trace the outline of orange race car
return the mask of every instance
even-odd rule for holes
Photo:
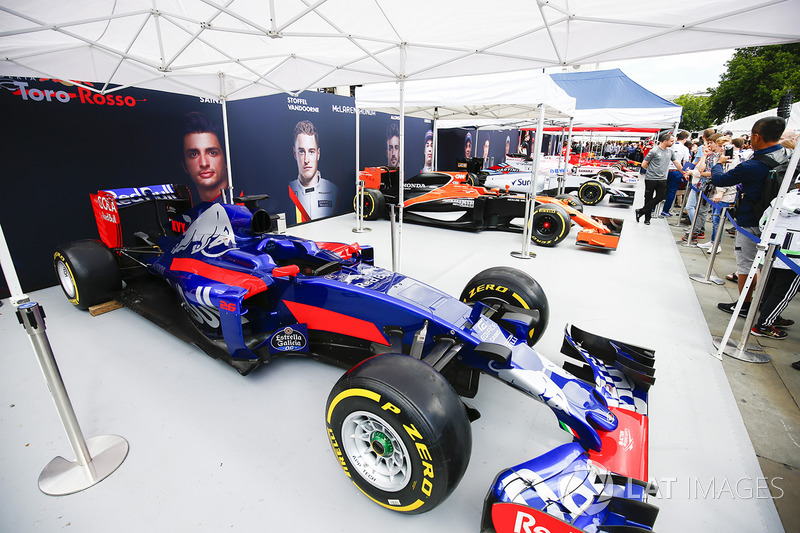
[[[404,221],[475,231],[490,229],[522,231],[524,222],[526,198],[524,194],[509,193],[508,189],[489,189],[475,185],[474,176],[465,172],[427,172],[408,179],[404,182]],[[623,223],[622,219],[584,215],[581,203],[574,196],[565,195],[561,197],[537,196],[532,219],[531,240],[541,246],[554,246],[566,238],[573,222],[582,227],[577,236],[577,244],[612,250],[617,248]],[[364,184],[364,218],[370,220],[387,217],[388,205],[399,202],[399,186],[398,169],[391,167],[367,167],[359,175]],[[353,205],[360,199],[357,194]]]

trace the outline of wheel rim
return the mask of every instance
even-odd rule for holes
[[[65,262],[61,261],[57,261],[57,270],[60,283],[66,295],[70,298],[75,298],[76,294],[76,290],[73,278],[69,269]]]
[[[584,202],[591,202],[597,199],[599,195],[598,187],[588,186],[583,191]]]
[[[536,230],[540,235],[549,236],[554,233],[554,227],[556,219],[553,215],[546,214],[537,219]]]
[[[411,476],[411,467],[410,456],[404,444],[392,427],[381,418],[372,413],[364,411],[358,411],[350,414],[344,421],[342,427],[342,446],[353,467],[363,479],[378,489],[389,492],[397,492],[406,486]]]

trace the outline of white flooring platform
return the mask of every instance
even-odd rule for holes
[[[496,473],[569,441],[549,408],[484,375],[474,405],[483,415],[473,425],[473,455],[464,479],[446,502],[425,515],[405,516],[389,512],[366,499],[344,475],[329,447],[323,416],[326,397],[342,370],[304,359],[280,359],[246,377],[175,338],[125,308],[95,318],[70,306],[57,286],[30,294],[45,309],[47,332],[84,435],[119,434],[129,442],[131,451],[121,467],[98,485],[70,496],[52,497],[39,492],[37,479],[44,466],[55,456],[74,457],[31,346],[7,300],[0,311],[0,531],[105,533],[198,531],[281,532],[306,530],[356,533],[421,531],[478,532],[484,497]],[[648,226],[634,221],[633,209],[599,205],[585,212],[625,218],[619,250],[608,252],[576,247],[573,236],[555,248],[530,247],[537,257],[529,260],[514,259],[509,252],[522,249],[521,234],[498,232],[471,233],[406,224],[402,230],[402,272],[456,295],[474,274],[493,265],[510,265],[529,272],[546,289],[551,309],[550,325],[536,349],[558,363],[565,359],[559,352],[564,326],[568,321],[588,331],[656,349],[656,384],[650,395],[650,477],[660,486],[661,496],[650,501],[661,508],[655,529],[660,532],[784,531],[719,359],[714,358],[710,333],[665,219]],[[367,222],[372,231],[356,234],[353,214],[289,229],[289,233],[319,240],[359,242],[376,246],[376,264],[391,269],[389,221]]]

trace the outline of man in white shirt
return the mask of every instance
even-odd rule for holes
[[[333,215],[335,211],[338,194],[338,187],[331,182],[322,178],[318,168],[318,164],[321,154],[318,133],[313,123],[306,120],[297,123],[294,132],[293,154],[298,166],[298,177],[289,183],[289,196],[296,209],[297,223]]]

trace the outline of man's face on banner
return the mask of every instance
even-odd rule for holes
[[[298,175],[301,181],[304,185],[308,184],[316,175],[320,156],[320,150],[314,136],[300,133],[296,137],[293,151],[298,167]]]
[[[485,160],[488,159],[489,150],[490,146],[490,141],[486,140],[484,144],[483,151],[483,157]]]
[[[214,133],[206,132],[202,133],[192,133],[184,136],[184,158],[183,167],[198,188],[198,192],[203,196],[203,190],[214,194],[209,198],[203,198],[203,200],[214,198],[219,194],[219,190],[228,186],[227,171],[224,154],[217,137]]]
[[[471,157],[472,144],[470,140],[465,141],[465,158],[468,159]]]
[[[400,149],[399,140],[399,136],[391,136],[387,141],[387,166],[399,166]]]
[[[424,149],[425,167],[431,167],[432,165],[433,139],[426,141]]]

